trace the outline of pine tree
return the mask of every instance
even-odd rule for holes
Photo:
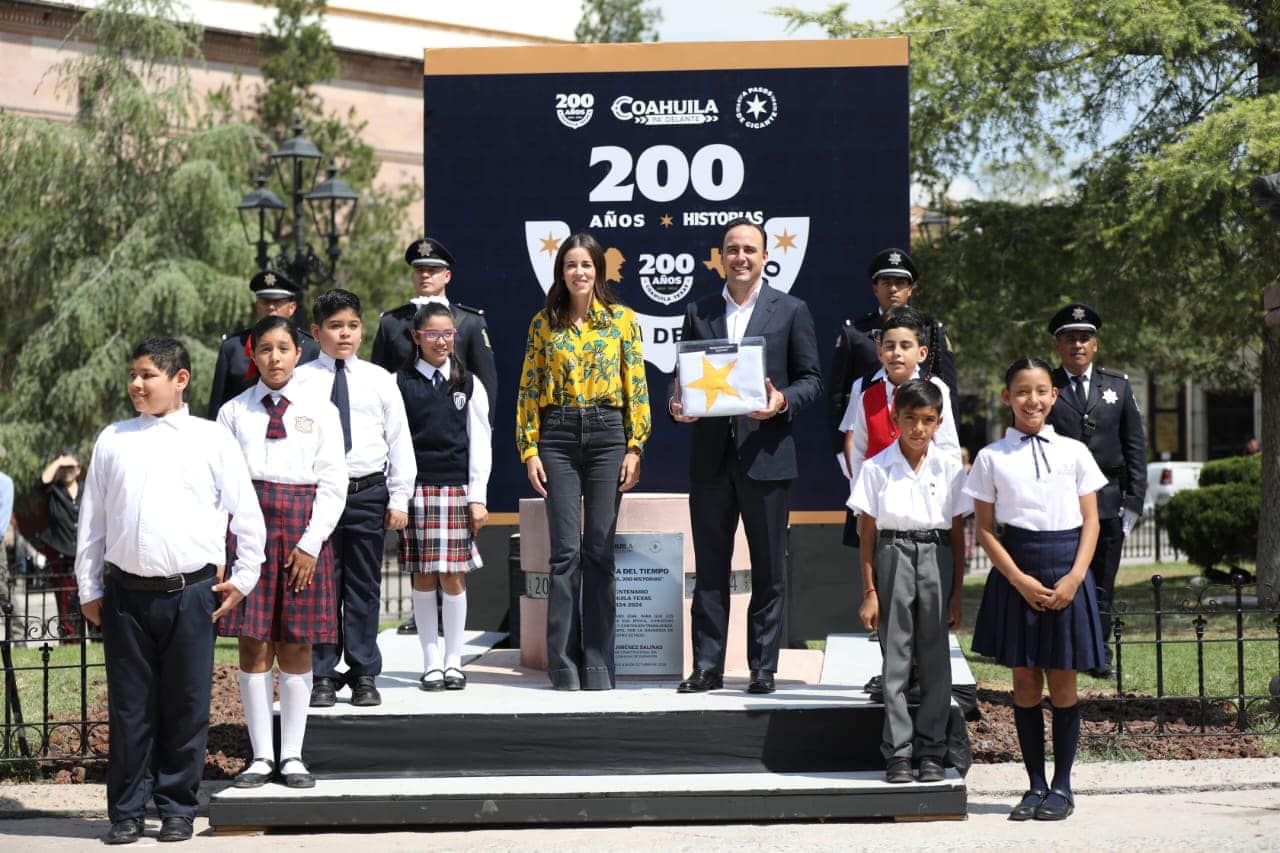
[[[662,20],[662,11],[642,0],[583,0],[582,15],[575,31],[575,39],[581,43],[622,43],[652,41],[659,41],[657,26]]]

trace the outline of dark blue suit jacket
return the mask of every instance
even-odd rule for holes
[[[737,457],[747,476],[757,480],[786,480],[799,476],[791,419],[802,408],[818,400],[822,393],[820,364],[813,319],[806,303],[762,283],[758,299],[744,335],[765,338],[766,375],[787,400],[787,411],[763,422],[746,416],[702,418],[692,425],[690,472],[691,480],[708,480],[721,470],[729,441],[736,440]],[[689,305],[683,320],[682,340],[726,339],[725,302],[721,291]],[[731,420],[735,427],[733,439],[729,428]]]

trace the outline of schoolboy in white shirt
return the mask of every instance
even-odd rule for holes
[[[913,378],[899,387],[893,417],[900,437],[862,465],[848,504],[857,513],[864,598],[859,614],[868,630],[877,630],[883,654],[882,672],[885,712],[882,753],[887,762],[886,781],[910,783],[912,758],[919,760],[919,781],[936,783],[945,777],[946,732],[951,694],[951,679],[948,628],[959,624],[964,562],[963,517],[972,511],[972,499],[964,494],[965,473],[959,460],[941,452],[932,442],[948,410],[941,390],[928,381]],[[918,666],[921,700],[913,727],[906,696],[913,658]]]
[[[141,836],[147,803],[153,799],[162,821],[159,841],[182,841],[191,837],[207,741],[214,644],[214,623],[254,589],[264,557],[264,521],[245,462],[233,437],[222,425],[190,416],[183,397],[190,380],[190,358],[183,344],[169,337],[155,337],[142,341],[133,351],[127,390],[139,417],[107,426],[96,441],[83,490],[79,519],[76,570],[82,612],[89,622],[102,628],[107,679],[110,747],[107,792],[111,828],[104,840],[109,844],[132,843]],[[222,580],[228,518],[240,545],[229,579]]]
[[[362,338],[361,303],[356,293],[336,288],[318,296],[313,305],[312,335],[321,346],[321,357],[296,369],[295,379],[305,390],[327,397],[337,407],[343,431],[349,482],[345,510],[332,535],[340,612],[338,644],[313,644],[312,708],[335,705],[337,692],[344,683],[352,686],[351,704],[360,708],[382,704],[374,679],[382,671],[382,659],[377,644],[382,560],[385,530],[402,530],[408,522],[407,508],[416,478],[415,456],[401,394],[391,373],[356,356]],[[336,668],[344,658],[348,669],[341,677]]]

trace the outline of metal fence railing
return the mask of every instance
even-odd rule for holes
[[[1168,533],[1164,528],[1163,519],[1158,516],[1153,519],[1144,518],[1125,538],[1121,554],[1122,561],[1137,562],[1172,562],[1184,559],[1182,553],[1173,547],[1169,540]],[[989,558],[977,542],[974,519],[970,517],[966,523],[966,573],[987,572],[992,566]]]

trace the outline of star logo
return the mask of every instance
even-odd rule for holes
[[[264,283],[269,287],[274,286],[278,278],[272,273],[268,273],[264,278]]]
[[[550,232],[546,238],[539,238],[542,244],[540,251],[553,255],[557,252],[561,241],[553,236],[555,235]]]
[[[752,86],[741,92],[735,102],[735,114],[740,123],[749,129],[759,129],[767,127],[773,123],[778,114],[778,100],[770,89],[760,86]]]
[[[1108,388],[1101,395],[1102,400],[1109,405],[1117,404],[1119,398],[1114,389]]]
[[[670,228],[673,224],[673,220],[670,215],[664,214],[660,219],[660,225],[665,228]]]
[[[746,112],[750,113],[753,117],[758,119],[760,115],[764,113],[766,108],[766,101],[757,94],[755,97],[747,101]]]
[[[790,249],[797,248],[795,241],[798,235],[791,234],[784,228],[783,234],[775,235],[777,242],[774,249],[782,249],[785,254]]]
[[[720,250],[713,248],[710,255],[709,259],[703,262],[704,267],[717,273],[722,278],[726,278],[721,255]]]
[[[737,359],[732,360],[722,368],[716,368],[704,354],[701,359],[703,372],[699,379],[689,382],[686,387],[703,391],[707,397],[707,403],[706,407],[708,411],[712,409],[719,395],[723,394],[729,396],[740,398],[740,394],[729,384],[728,377],[736,365]]]
[[[1082,308],[1078,307],[1072,311],[1072,315],[1073,319],[1079,321],[1084,319],[1086,315],[1086,311]]]
[[[418,243],[416,249],[419,257],[430,257],[432,254],[432,249],[429,243],[424,240]]]
[[[893,252],[888,256],[888,260],[890,264],[897,265],[902,262],[902,255],[897,252]]]

